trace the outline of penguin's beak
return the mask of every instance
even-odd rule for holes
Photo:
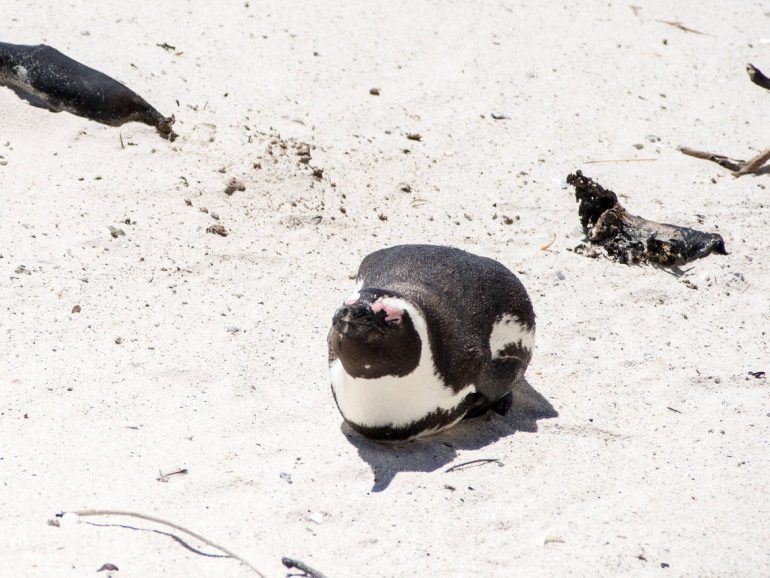
[[[356,339],[366,338],[374,331],[382,333],[385,331],[378,317],[369,304],[360,302],[357,302],[349,305],[344,305],[338,308],[333,317],[333,325],[335,330],[349,338]]]

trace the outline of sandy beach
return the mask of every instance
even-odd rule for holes
[[[689,576],[770,576],[770,380],[770,294],[770,176],[735,177],[714,163],[681,155],[680,144],[747,158],[769,145],[770,93],[748,82],[745,63],[770,70],[770,11],[757,1],[695,2],[404,2],[50,2],[5,0],[0,42],[48,45],[125,83],[176,122],[177,140],[170,142],[142,123],[112,128],[73,115],[36,109],[0,88],[0,577],[104,577],[103,564],[115,564],[114,577],[254,576],[235,560],[198,555],[163,534],[87,522],[169,530],[137,519],[93,516],[70,528],[46,525],[57,512],[96,509],[135,511],[174,521],[237,553],[273,577],[287,576],[281,556],[299,558],[330,577]],[[326,336],[334,310],[351,291],[358,264],[367,253],[386,246],[412,242],[450,245],[499,260],[519,276],[533,301],[538,320],[536,352],[511,414],[465,421],[448,432],[401,446],[378,446],[344,427],[329,388]],[[729,253],[696,260],[677,271],[588,258],[571,250],[585,240],[567,175],[579,169],[618,193],[629,212],[723,235]],[[234,177],[246,190],[224,193]],[[478,458],[492,461],[445,471]],[[190,538],[200,552],[219,552]],[[228,236],[206,232],[219,223]]]

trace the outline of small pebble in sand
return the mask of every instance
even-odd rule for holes
[[[280,478],[290,484],[292,484],[293,483],[291,477],[291,475],[285,472],[281,472],[279,475]]]
[[[212,211],[209,213],[211,217],[212,218],[216,220],[219,220],[220,218],[217,212]]]
[[[371,88],[369,91],[370,96],[371,95],[378,96],[380,95],[380,89],[378,88]]]
[[[209,233],[216,234],[223,237],[227,237],[229,233],[225,226],[221,224],[215,224],[207,227],[206,232]]]
[[[554,535],[549,535],[544,538],[544,544],[557,543],[565,543],[565,541],[562,537]]]
[[[227,327],[227,332],[233,334],[238,333],[240,330],[240,328],[234,325],[231,325]]]
[[[30,270],[24,265],[19,265],[15,270],[16,275],[17,274],[22,274],[31,275],[31,270]]]
[[[119,336],[120,337],[116,337],[114,341],[115,343],[115,344],[119,345],[123,343],[123,338]]]
[[[310,146],[308,143],[304,143],[298,142],[293,145],[297,156],[311,158]]]
[[[228,195],[232,195],[235,191],[245,191],[246,187],[241,181],[235,178],[231,178],[226,187],[224,192]]]
[[[319,525],[323,524],[324,520],[324,515],[318,512],[317,512],[315,513],[311,513],[308,517],[309,520]]]
[[[110,233],[110,235],[114,238],[116,238],[120,236],[125,236],[125,232],[122,229],[111,226],[108,226]]]
[[[407,139],[420,142],[422,138],[421,134],[417,133],[407,133],[406,136]]]
[[[80,313],[81,311],[81,306],[79,305],[74,305],[72,308],[71,313],[75,314],[76,313]]]

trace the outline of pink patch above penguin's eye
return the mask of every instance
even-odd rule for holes
[[[355,293],[346,299],[344,302],[345,305],[351,305],[358,301],[360,297],[360,293]]]
[[[402,319],[402,310],[389,304],[385,303],[383,298],[380,298],[372,304],[372,310],[376,313],[383,311],[386,313],[385,321],[389,322],[400,323]]]

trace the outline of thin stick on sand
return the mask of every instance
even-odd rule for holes
[[[59,519],[67,513],[75,515],[79,517],[102,516],[123,516],[136,518],[145,520],[167,526],[176,530],[187,534],[199,541],[222,552],[228,556],[237,560],[249,568],[262,578],[267,578],[267,575],[262,572],[252,564],[228,549],[215,543],[208,539],[180,525],[152,516],[134,512],[115,510],[81,510],[83,511],[63,512],[57,515],[57,517],[48,521],[48,525],[60,527]]]
[[[757,68],[752,64],[750,63],[746,65],[746,69],[750,79],[753,83],[765,89],[770,90],[770,79]]]
[[[698,150],[683,146],[678,148],[679,151],[686,155],[698,158],[712,161],[729,170],[734,171],[738,171],[745,165],[745,161],[742,160],[732,159],[725,156],[714,153]]]
[[[584,164],[616,163],[637,162],[646,162],[657,161],[657,158],[630,158],[628,159],[620,159],[598,160],[592,160],[584,161]]]
[[[756,155],[747,161],[735,159],[719,154],[690,148],[682,146],[678,150],[686,155],[711,161],[716,163],[732,172],[733,176],[740,177],[749,174],[758,174],[770,159],[770,147],[766,148]],[[746,64],[746,70],[751,82],[765,89],[770,90],[770,79],[760,70],[751,64]]]
[[[445,474],[446,473],[464,468],[468,466],[475,465],[481,465],[491,463],[497,463],[500,468],[504,465],[499,459],[495,458],[483,458],[472,460],[452,466],[445,470]]]
[[[319,571],[309,566],[303,562],[292,558],[287,557],[283,557],[282,562],[285,567],[289,569],[293,568],[305,573],[308,576],[312,578],[326,578],[326,576]]]
[[[698,35],[711,36],[711,35],[689,27],[685,25],[679,21],[657,20],[657,22],[669,25],[685,32],[693,33]]]
[[[737,177],[747,174],[756,174],[765,164],[770,158],[770,148],[766,148],[758,154],[747,161],[743,167],[733,174]]]
[[[541,251],[547,251],[553,245],[556,240],[556,235],[555,232],[552,236],[552,238],[549,242],[542,246],[540,248]]]

